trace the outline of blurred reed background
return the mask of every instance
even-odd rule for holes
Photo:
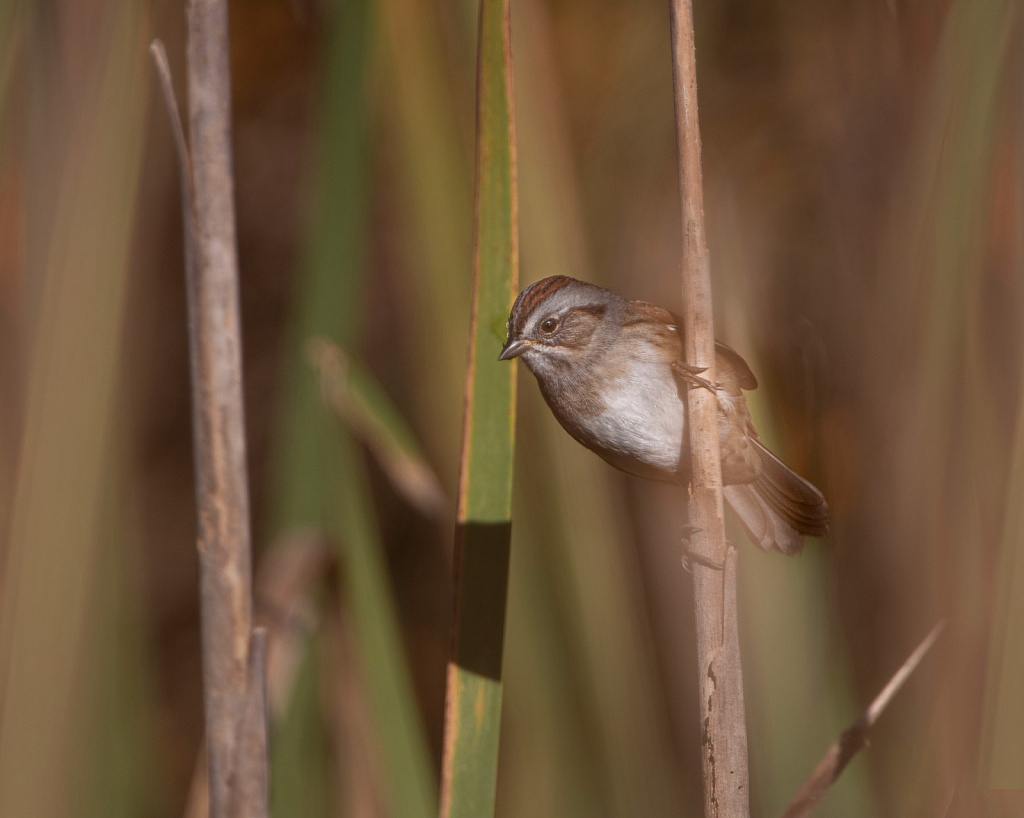
[[[707,1],[695,5],[707,210],[719,336],[747,356],[762,384],[750,401],[768,443],[827,493],[834,533],[793,560],[741,545],[741,611],[754,815],[776,816],[837,734],[854,719],[939,617],[947,630],[818,813],[837,816],[1024,816],[1024,614],[1024,118],[1024,12],[1014,0]],[[469,305],[476,17],[474,0],[234,0],[231,4],[238,225],[259,618],[271,628],[273,814],[283,816],[425,816],[435,811],[451,592],[450,568]],[[202,738],[197,577],[180,210],[170,134],[145,48],[155,35],[166,41],[178,89],[184,88],[182,3],[159,0],[10,0],[0,5],[0,586],[0,816],[183,816]],[[503,817],[699,815],[701,786],[690,578],[679,567],[680,499],[673,490],[622,477],[568,439],[522,372],[498,810]],[[679,221],[667,3],[662,0],[517,0],[513,4],[523,284],[561,272],[678,309]]]

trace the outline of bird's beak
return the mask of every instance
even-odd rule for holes
[[[508,361],[521,355],[532,345],[531,341],[521,339],[507,342],[499,356],[499,361]]]

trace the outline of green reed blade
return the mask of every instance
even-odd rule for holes
[[[509,557],[515,409],[515,367],[497,361],[503,337],[501,330],[518,287],[518,236],[509,0],[481,0],[478,51],[476,197],[473,298],[470,339],[455,552],[456,600],[452,659],[448,667],[441,815],[483,818],[494,814],[502,692],[501,671]]]

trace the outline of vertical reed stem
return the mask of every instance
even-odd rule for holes
[[[187,60],[191,161],[176,129],[182,180],[192,388],[194,452],[200,569],[204,698],[209,769],[210,814],[215,818],[259,818],[268,815],[264,685],[260,634],[252,634],[252,582],[248,487],[245,438],[230,112],[230,80],[227,6],[226,0],[190,0],[187,7]]]
[[[694,562],[693,568],[699,673],[705,818],[749,816],[749,805],[746,734],[741,668],[736,623],[736,553],[725,542],[716,396],[704,389],[689,389],[688,394],[689,439],[692,459],[692,492],[689,504],[690,523],[699,530],[691,537],[692,550],[725,567],[722,571]],[[705,237],[692,8],[691,0],[671,0],[670,10],[683,241],[682,285],[684,310],[684,348],[687,363],[708,368],[705,377],[715,384],[714,331],[709,257]]]

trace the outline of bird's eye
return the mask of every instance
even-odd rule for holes
[[[551,333],[558,327],[558,319],[554,317],[550,317],[541,322],[540,329],[546,333]]]

